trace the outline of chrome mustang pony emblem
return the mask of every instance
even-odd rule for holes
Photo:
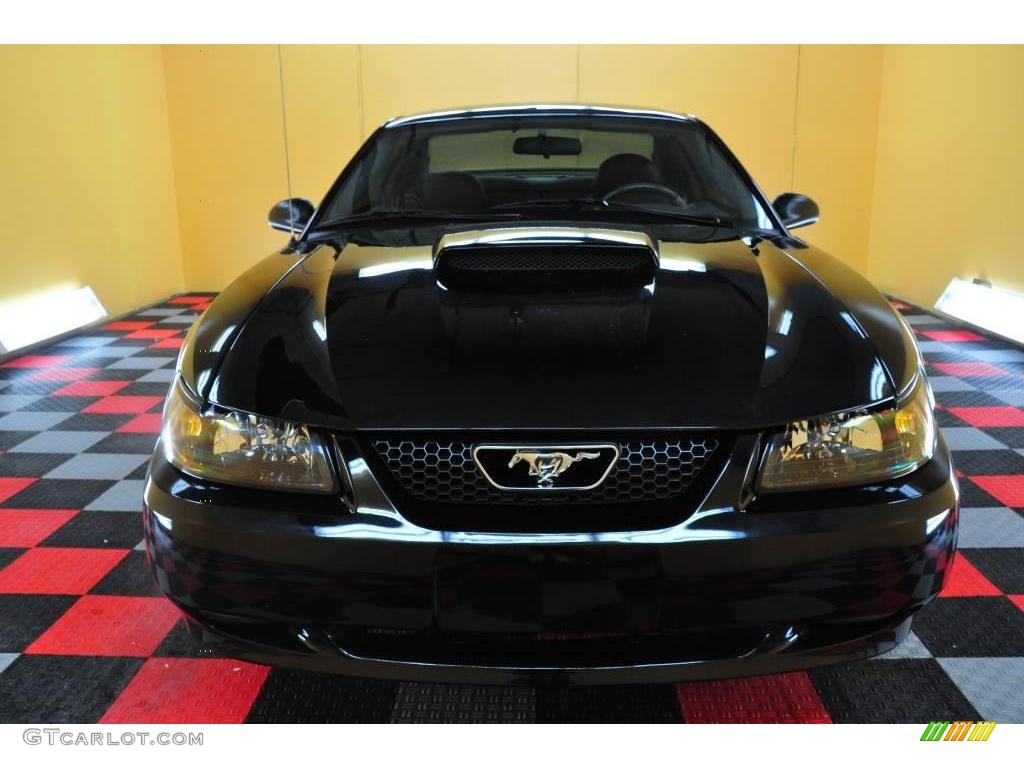
[[[565,472],[573,463],[588,459],[600,459],[601,453],[581,451],[571,455],[563,451],[549,452],[541,452],[518,450],[512,457],[507,465],[510,469],[521,461],[529,463],[529,476],[536,477],[537,486],[543,488],[552,486],[554,479]]]
[[[518,493],[535,492],[581,492],[595,489],[610,475],[619,457],[619,446],[613,443],[557,444],[481,444],[473,447],[473,458],[477,468],[491,485],[498,490]]]

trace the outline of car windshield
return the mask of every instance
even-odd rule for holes
[[[694,223],[708,221],[748,229],[776,228],[750,183],[712,133],[700,123],[633,116],[537,115],[508,117],[475,117],[401,124],[380,130],[360,153],[322,205],[315,227],[354,219],[442,214],[476,217],[520,212],[531,217],[564,217],[566,210],[617,210]]]

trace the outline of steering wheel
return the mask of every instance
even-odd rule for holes
[[[601,202],[606,202],[610,201],[615,197],[630,191],[643,190],[656,192],[670,198],[674,204],[680,207],[687,207],[687,201],[675,191],[668,187],[657,183],[649,182],[636,182],[622,185],[610,191],[601,198]]]

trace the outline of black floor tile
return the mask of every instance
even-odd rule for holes
[[[562,723],[678,723],[683,720],[675,688],[672,684],[646,685],[578,686],[567,687],[547,686],[537,688],[537,722]]]
[[[64,595],[22,595],[0,595],[0,653],[22,652],[59,618],[75,601],[77,597]]]
[[[870,663],[856,662],[811,670],[809,674],[830,717],[835,723],[906,723],[923,724],[933,720],[978,720],[982,718],[934,659],[914,659],[910,660],[889,660]]]
[[[387,722],[390,718],[399,684],[394,682],[280,669],[273,669],[248,716],[248,722],[259,723],[370,723]]]
[[[938,598],[914,619],[914,631],[932,654],[937,657],[1024,657],[1024,613],[1004,597],[975,597],[953,598]]]
[[[143,664],[143,659],[109,657],[50,656],[21,655],[0,676],[0,722],[13,723],[96,723]]]

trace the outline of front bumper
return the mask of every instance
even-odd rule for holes
[[[934,459],[919,470],[886,486],[799,496],[756,499],[741,512],[736,503],[753,444],[740,439],[699,508],[680,524],[655,530],[565,534],[471,533],[425,529],[402,517],[360,460],[349,463],[360,506],[350,513],[339,499],[213,486],[182,475],[155,452],[145,493],[146,547],[158,587],[185,612],[198,639],[229,643],[231,655],[259,662],[315,670],[411,680],[483,683],[599,683],[673,681],[771,673],[870,656],[894,648],[909,631],[911,616],[940,591],[957,542],[958,494],[946,447],[941,440]]]

